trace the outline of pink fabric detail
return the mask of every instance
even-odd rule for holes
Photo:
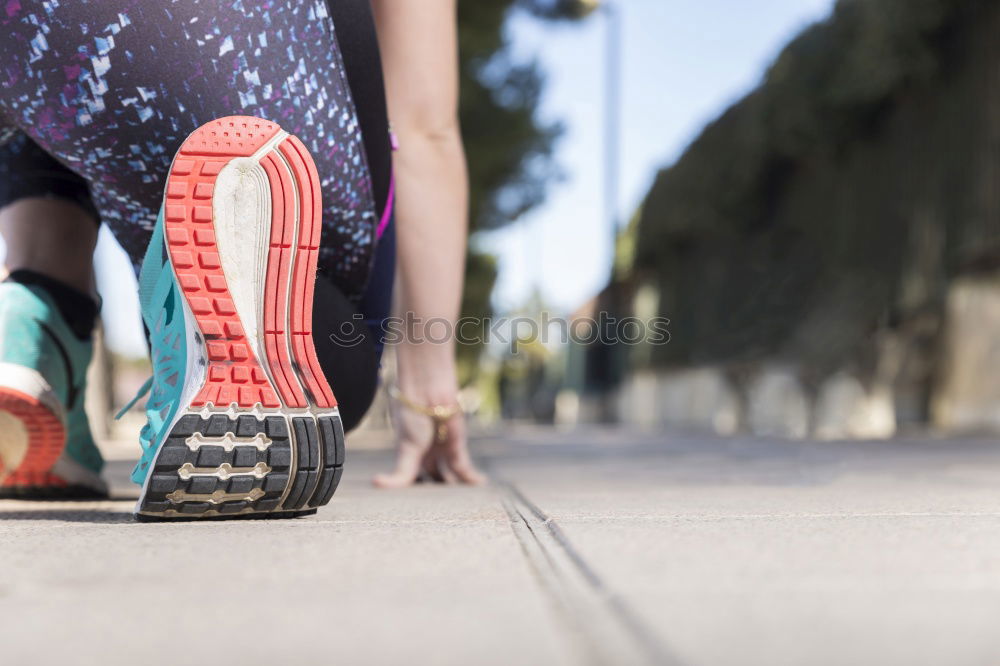
[[[386,204],[383,215],[377,230],[377,239],[380,239],[383,235],[388,225],[392,215],[394,203],[395,185],[394,173],[390,180],[389,190]]]

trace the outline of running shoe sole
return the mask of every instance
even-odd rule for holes
[[[0,497],[16,497],[33,494],[44,488],[66,487],[67,483],[52,474],[52,468],[63,452],[66,442],[65,418],[58,398],[40,373],[31,368],[3,363],[0,385],[0,481]]]
[[[194,132],[182,145],[170,169],[164,196],[164,233],[171,267],[182,294],[188,337],[188,366],[179,409],[146,478],[136,510],[139,519],[179,519],[233,517],[291,517],[308,513],[329,502],[339,482],[344,463],[344,437],[337,402],[317,360],[312,338],[312,302],[321,229],[321,196],[318,172],[304,144],[272,123],[256,118],[232,116],[213,121]]]
[[[65,411],[57,395],[39,372],[32,368],[9,363],[0,363],[0,499],[49,500],[75,500],[102,499],[107,497],[107,487],[99,475],[85,468],[65,455],[67,436]]]

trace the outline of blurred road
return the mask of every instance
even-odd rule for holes
[[[389,461],[387,452],[355,451],[337,498],[317,516],[296,521],[160,524],[131,523],[127,460],[114,460],[109,467],[120,501],[75,504],[0,502],[0,662],[41,664],[314,663],[379,664],[839,664],[996,664],[1000,649],[1000,442],[918,439],[871,443],[812,443],[634,434],[594,429],[569,434],[538,429],[481,438],[476,449],[496,481],[487,489],[420,487],[401,492],[379,492],[367,485],[370,475]]]

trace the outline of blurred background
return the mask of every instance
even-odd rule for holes
[[[305,521],[158,525],[133,524],[131,471],[143,417],[141,404],[117,423],[109,418],[150,376],[131,269],[112,237],[103,230],[97,260],[105,333],[88,384],[88,411],[105,453],[114,500],[98,503],[4,502],[0,518],[0,640],[9,663],[175,663],[178,645],[206,661],[233,662],[235,638],[259,629],[241,663],[439,664],[990,665],[1000,662],[1000,502],[1000,0],[461,0],[462,115],[473,194],[464,312],[494,338],[460,346],[461,375],[477,461],[492,481],[483,488],[429,484],[389,493],[372,488],[371,477],[391,466],[393,441],[384,395],[349,441],[350,461],[334,505]],[[667,344],[605,342],[608,317],[666,324]],[[578,342],[563,341],[560,319],[572,323]]]
[[[605,0],[478,0],[461,3],[462,115],[472,182],[472,226],[464,313],[471,316],[562,317],[586,322],[603,311],[616,317],[669,318],[669,344],[574,344],[538,334],[522,335],[516,355],[500,341],[461,347],[462,377],[474,421],[486,428],[503,420],[564,426],[597,423],[799,438],[885,438],[907,431],[982,432],[1000,429],[1000,132],[1000,3],[971,0]],[[148,374],[131,271],[110,235],[103,231],[98,264],[108,351],[93,372],[105,390],[91,391],[96,425],[129,397]],[[379,433],[386,424],[384,402],[370,416],[368,430]]]

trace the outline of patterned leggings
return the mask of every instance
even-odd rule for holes
[[[387,317],[394,266],[394,229],[385,223],[391,187],[390,141],[380,63],[368,0],[81,0],[0,0],[0,208],[23,197],[42,196],[72,200],[109,226],[136,266],[141,262],[161,205],[163,183],[174,154],[189,133],[216,117],[247,114],[275,121],[307,144],[319,171],[324,198],[321,248],[313,324],[317,352],[340,403],[346,428],[359,421],[374,395],[382,319]],[[370,354],[336,345],[325,331],[345,333],[362,318],[369,326]]]
[[[323,236],[318,268],[348,298],[357,303],[370,280],[377,235],[387,198],[390,150],[377,51],[368,0],[160,0],[1,0],[0,17],[0,207],[22,196],[57,196],[76,200],[109,226],[135,264],[140,263],[160,206],[163,183],[173,155],[187,135],[205,122],[225,115],[252,115],[275,121],[305,142],[317,163],[324,192]]]

